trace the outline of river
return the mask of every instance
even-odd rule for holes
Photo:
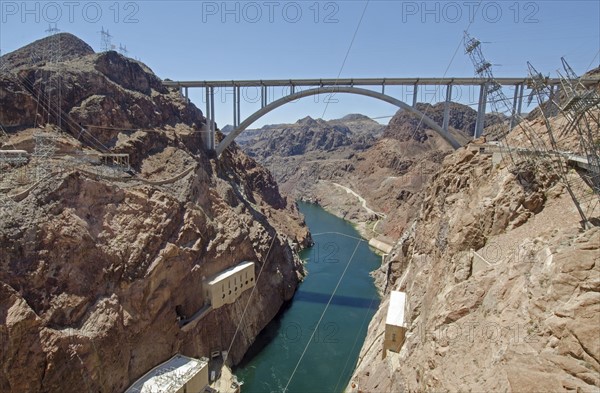
[[[380,257],[372,251],[351,224],[328,213],[319,206],[305,203],[298,203],[313,236],[315,246],[300,253],[309,274],[299,287],[294,297],[270,324],[261,332],[238,367],[234,370],[239,379],[243,381],[242,393],[288,392],[293,393],[316,392],[342,392],[347,386],[366,335],[368,325],[378,306],[380,299],[369,273],[380,266]]]

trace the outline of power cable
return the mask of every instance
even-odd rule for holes
[[[318,330],[321,322],[323,319],[326,312],[346,273],[350,264],[356,253],[361,242],[359,241],[350,257],[350,258],[336,285],[315,327],[311,334],[297,363],[286,385],[283,390],[283,393],[287,393],[287,389],[293,378],[309,346],[312,341],[315,334]]]
[[[340,77],[347,60],[360,27],[369,4],[370,0],[367,0],[364,7],[360,18],[348,48],[345,55],[344,59],[340,68],[334,84],[332,87],[332,92],[334,92],[335,87]],[[329,100],[326,100],[326,104],[323,113],[321,117],[322,118],[324,117],[329,104]]]
[[[243,321],[247,311],[249,305],[253,295],[257,287],[264,268],[266,266],[267,262],[269,256],[278,233],[274,232],[272,240],[266,255],[265,256],[254,285],[249,296],[245,306],[241,317],[236,327],[236,329],[229,346],[226,354],[223,360],[223,364],[225,365],[230,352],[239,331],[241,324]]]

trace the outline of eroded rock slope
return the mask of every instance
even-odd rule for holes
[[[571,391],[596,392],[600,387],[600,228],[582,229],[576,209],[551,165],[517,157],[513,163],[506,154],[501,163],[494,166],[491,155],[463,148],[445,157],[440,169],[423,189],[423,201],[413,225],[398,242],[387,263],[375,276],[384,293],[383,303],[372,321],[353,378],[357,390],[365,392],[432,391]],[[407,339],[399,354],[388,351],[388,356],[382,361],[383,337],[390,290],[404,291],[407,295]]]
[[[218,160],[210,159],[202,147],[199,130],[205,120],[200,110],[185,101],[177,91],[165,89],[155,75],[142,64],[112,52],[97,54],[75,36],[60,34],[63,61],[57,64],[31,55],[44,52],[49,39],[40,40],[1,59],[8,70],[0,81],[0,122],[6,126],[9,135],[1,140],[5,148],[35,149],[34,135],[42,131],[55,135],[57,152],[46,160],[50,173],[37,179],[38,158],[21,167],[3,166],[0,213],[0,392],[109,392],[122,391],[133,381],[177,352],[196,357],[209,356],[211,351],[231,349],[230,362],[238,362],[259,331],[274,317],[283,303],[290,299],[304,270],[291,245],[303,246],[310,237],[294,202],[282,197],[270,173],[234,146]],[[190,319],[205,305],[201,280],[245,260],[254,261],[261,274],[251,299],[249,289],[236,302],[211,311],[202,319]],[[129,172],[116,172],[81,157],[99,153],[129,153],[132,167]],[[239,316],[248,305],[242,324]],[[232,346],[237,325],[241,327]],[[60,108],[56,98],[60,89]]]

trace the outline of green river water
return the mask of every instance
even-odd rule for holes
[[[314,247],[303,251],[301,256],[309,273],[291,301],[267,327],[261,332],[241,363],[233,372],[244,382],[241,393],[290,392],[294,393],[315,392],[342,392],[348,384],[365,337],[368,325],[378,306],[380,300],[369,272],[380,266],[380,257],[372,251],[351,224],[328,213],[317,205],[298,203],[315,242]]]

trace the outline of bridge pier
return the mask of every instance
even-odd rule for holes
[[[215,134],[216,128],[215,115],[214,94],[214,87],[210,87],[211,103],[211,116],[210,114],[211,122],[210,144],[210,149],[211,151],[215,149]]]
[[[236,92],[237,102],[237,123],[236,128],[241,122],[241,90],[240,86],[236,86],[237,94]]]
[[[418,85],[416,84],[414,84],[414,90],[413,94],[412,107],[415,108],[417,103],[418,91]]]
[[[261,108],[263,108],[267,106],[268,102],[268,95],[267,86],[263,85],[261,87]]]
[[[206,111],[205,115],[206,121],[206,125],[202,127],[201,132],[202,137],[204,146],[206,150],[210,151],[214,151],[215,147],[215,134],[216,128],[214,120],[215,113],[214,112],[214,87],[205,87],[206,99]]]
[[[209,120],[207,117],[207,123],[202,125],[200,129],[200,132],[203,145],[205,149],[205,150],[209,150],[210,144],[210,135]]]
[[[235,128],[237,125],[237,91],[235,85],[233,88],[233,127]]]
[[[446,98],[444,106],[444,112],[442,128],[445,132],[448,132],[449,120],[449,114],[450,104],[452,93],[452,86],[450,83],[447,87],[446,94]]]
[[[487,100],[487,83],[483,83],[485,84],[480,85],[480,91],[478,105],[477,116],[473,139],[477,139],[482,135],[484,126],[485,119],[485,115]]]
[[[509,130],[511,130],[516,126],[517,118],[517,106],[519,94],[520,85],[518,84],[513,87],[515,87],[515,91],[514,93],[512,110],[509,128]]]
[[[519,99],[517,110],[517,116],[521,116],[522,110],[522,104],[524,92],[524,86],[523,82],[520,86]]]

